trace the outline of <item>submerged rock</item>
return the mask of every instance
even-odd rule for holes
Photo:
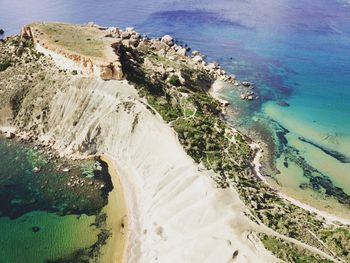
[[[41,171],[41,167],[40,167],[37,166],[33,168],[33,172],[35,173],[39,173]]]
[[[0,35],[3,35],[5,32],[3,29],[0,29]]]
[[[32,231],[35,233],[40,231],[40,227],[36,226],[33,226],[35,227],[32,227]]]
[[[247,81],[243,81],[242,84],[243,86],[247,87],[251,86],[251,83]]]
[[[289,107],[290,105],[290,104],[284,101],[280,101],[282,102],[279,102],[276,104],[282,107]]]

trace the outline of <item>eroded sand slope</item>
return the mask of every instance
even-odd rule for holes
[[[276,261],[254,238],[250,231],[252,227],[250,220],[243,215],[244,207],[234,189],[218,189],[211,178],[212,174],[192,161],[180,146],[173,130],[156,114],[152,113],[138,96],[134,88],[123,81],[104,81],[72,76],[73,80],[62,81],[64,87],[44,99],[49,103],[50,109],[46,124],[42,124],[37,128],[42,131],[41,140],[55,139],[55,147],[63,154],[75,154],[78,150],[90,154],[106,154],[114,160],[125,191],[129,215],[129,238],[125,257],[127,262],[269,262]],[[39,106],[44,104],[43,99],[34,95],[34,90],[25,97],[21,105],[32,104]],[[36,115],[35,111],[29,111],[27,107],[22,107],[16,121],[21,122],[20,118]],[[22,123],[26,127],[33,125],[30,121],[26,124]],[[238,255],[233,257],[236,250]]]

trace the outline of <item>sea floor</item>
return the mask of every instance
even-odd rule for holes
[[[312,122],[306,112],[300,111],[301,106],[292,106],[297,103],[289,99],[287,106],[280,106],[277,101],[270,101],[263,104],[261,111],[257,112],[251,109],[255,106],[240,99],[240,92],[235,87],[228,85],[221,92],[221,98],[231,101],[231,105],[228,109],[228,120],[236,127],[253,138],[262,141],[266,146],[263,162],[263,172],[267,177],[270,184],[283,193],[304,203],[331,214],[348,219],[350,218],[350,165],[349,158],[350,140],[346,132],[339,133],[340,128],[329,125],[321,126],[322,121]],[[325,116],[319,118],[330,118]]]
[[[115,225],[109,224],[117,208],[107,208],[122,201],[117,200],[109,173],[107,164],[98,158],[79,161],[74,161],[62,158],[53,158],[47,155],[44,150],[29,144],[21,143],[14,140],[0,139],[0,195],[2,201],[0,207],[0,241],[1,245],[0,256],[0,262],[32,263],[49,262],[75,262],[83,259],[92,262],[100,262],[100,258],[112,244],[112,238]],[[113,199],[112,204],[107,202]]]

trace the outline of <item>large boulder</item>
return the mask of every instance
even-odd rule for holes
[[[131,32],[127,31],[123,31],[121,34],[121,38],[124,39],[129,39],[131,36]]]
[[[174,41],[173,37],[172,37],[169,35],[165,35],[161,38],[161,42],[162,42],[168,45],[168,46],[172,46],[174,45]]]
[[[186,56],[186,48],[180,48],[175,52],[178,54],[184,56]]]
[[[168,45],[166,43],[158,41],[156,41],[152,43],[151,47],[157,51],[159,52],[160,51],[165,51],[162,53],[166,53],[164,52],[169,49]]]
[[[129,42],[129,45],[132,47],[137,47],[139,43],[139,40],[137,39],[131,38]]]
[[[203,62],[203,60],[202,56],[198,55],[195,56],[195,58],[194,56],[192,60],[196,63],[198,64],[199,63]]]

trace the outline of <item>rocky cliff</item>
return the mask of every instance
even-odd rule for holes
[[[34,45],[35,36],[12,37],[0,43],[0,125],[3,130],[15,132],[20,139],[40,142],[53,148],[59,153],[73,158],[94,154],[106,154],[115,161],[124,188],[129,212],[129,237],[125,259],[129,262],[226,262],[273,262],[278,260],[264,249],[256,234],[265,233],[260,238],[269,249],[285,261],[302,260],[319,263],[322,259],[336,260],[340,257],[347,259],[348,233],[345,228],[340,231],[335,224],[330,226],[310,213],[283,200],[271,189],[255,177],[251,162],[254,154],[246,139],[222,120],[221,110],[224,105],[208,95],[207,91],[217,78],[234,83],[238,86],[244,84],[227,75],[217,64],[207,64],[197,52],[188,57],[186,49],[178,44],[169,36],[159,39],[140,38],[136,42],[132,28],[124,31],[94,27],[93,32],[115,32],[105,42],[87,35],[84,28],[64,28],[64,39],[56,27],[49,26],[43,34],[51,37],[44,42],[63,47],[70,54],[78,52],[87,56],[102,58],[107,53],[101,52],[106,43],[120,43],[112,46],[108,45],[119,58],[120,67],[127,80],[119,81],[115,80],[103,81],[100,75],[90,75],[82,70],[78,70],[73,60],[40,45]],[[81,41],[89,44],[81,47],[73,37],[78,30],[85,37]],[[240,199],[244,200],[249,210],[243,205]]]
[[[0,87],[1,95],[2,125],[16,129],[18,135],[25,139],[41,141],[57,150],[60,154],[72,157],[93,154],[106,154],[114,160],[123,184],[128,207],[129,237],[126,254],[126,262],[151,262],[155,260],[162,262],[229,262],[233,257],[240,262],[255,262],[262,259],[268,263],[274,260],[250,232],[253,227],[250,221],[244,214],[244,207],[233,189],[219,190],[211,178],[214,174],[195,163],[187,155],[179,143],[175,133],[149,105],[146,100],[139,97],[135,88],[124,81],[93,79],[63,71],[55,66],[51,60],[27,49],[19,59],[9,56],[17,66],[11,66],[4,72],[0,72],[1,82]],[[19,87],[19,79],[23,79],[23,86]]]

